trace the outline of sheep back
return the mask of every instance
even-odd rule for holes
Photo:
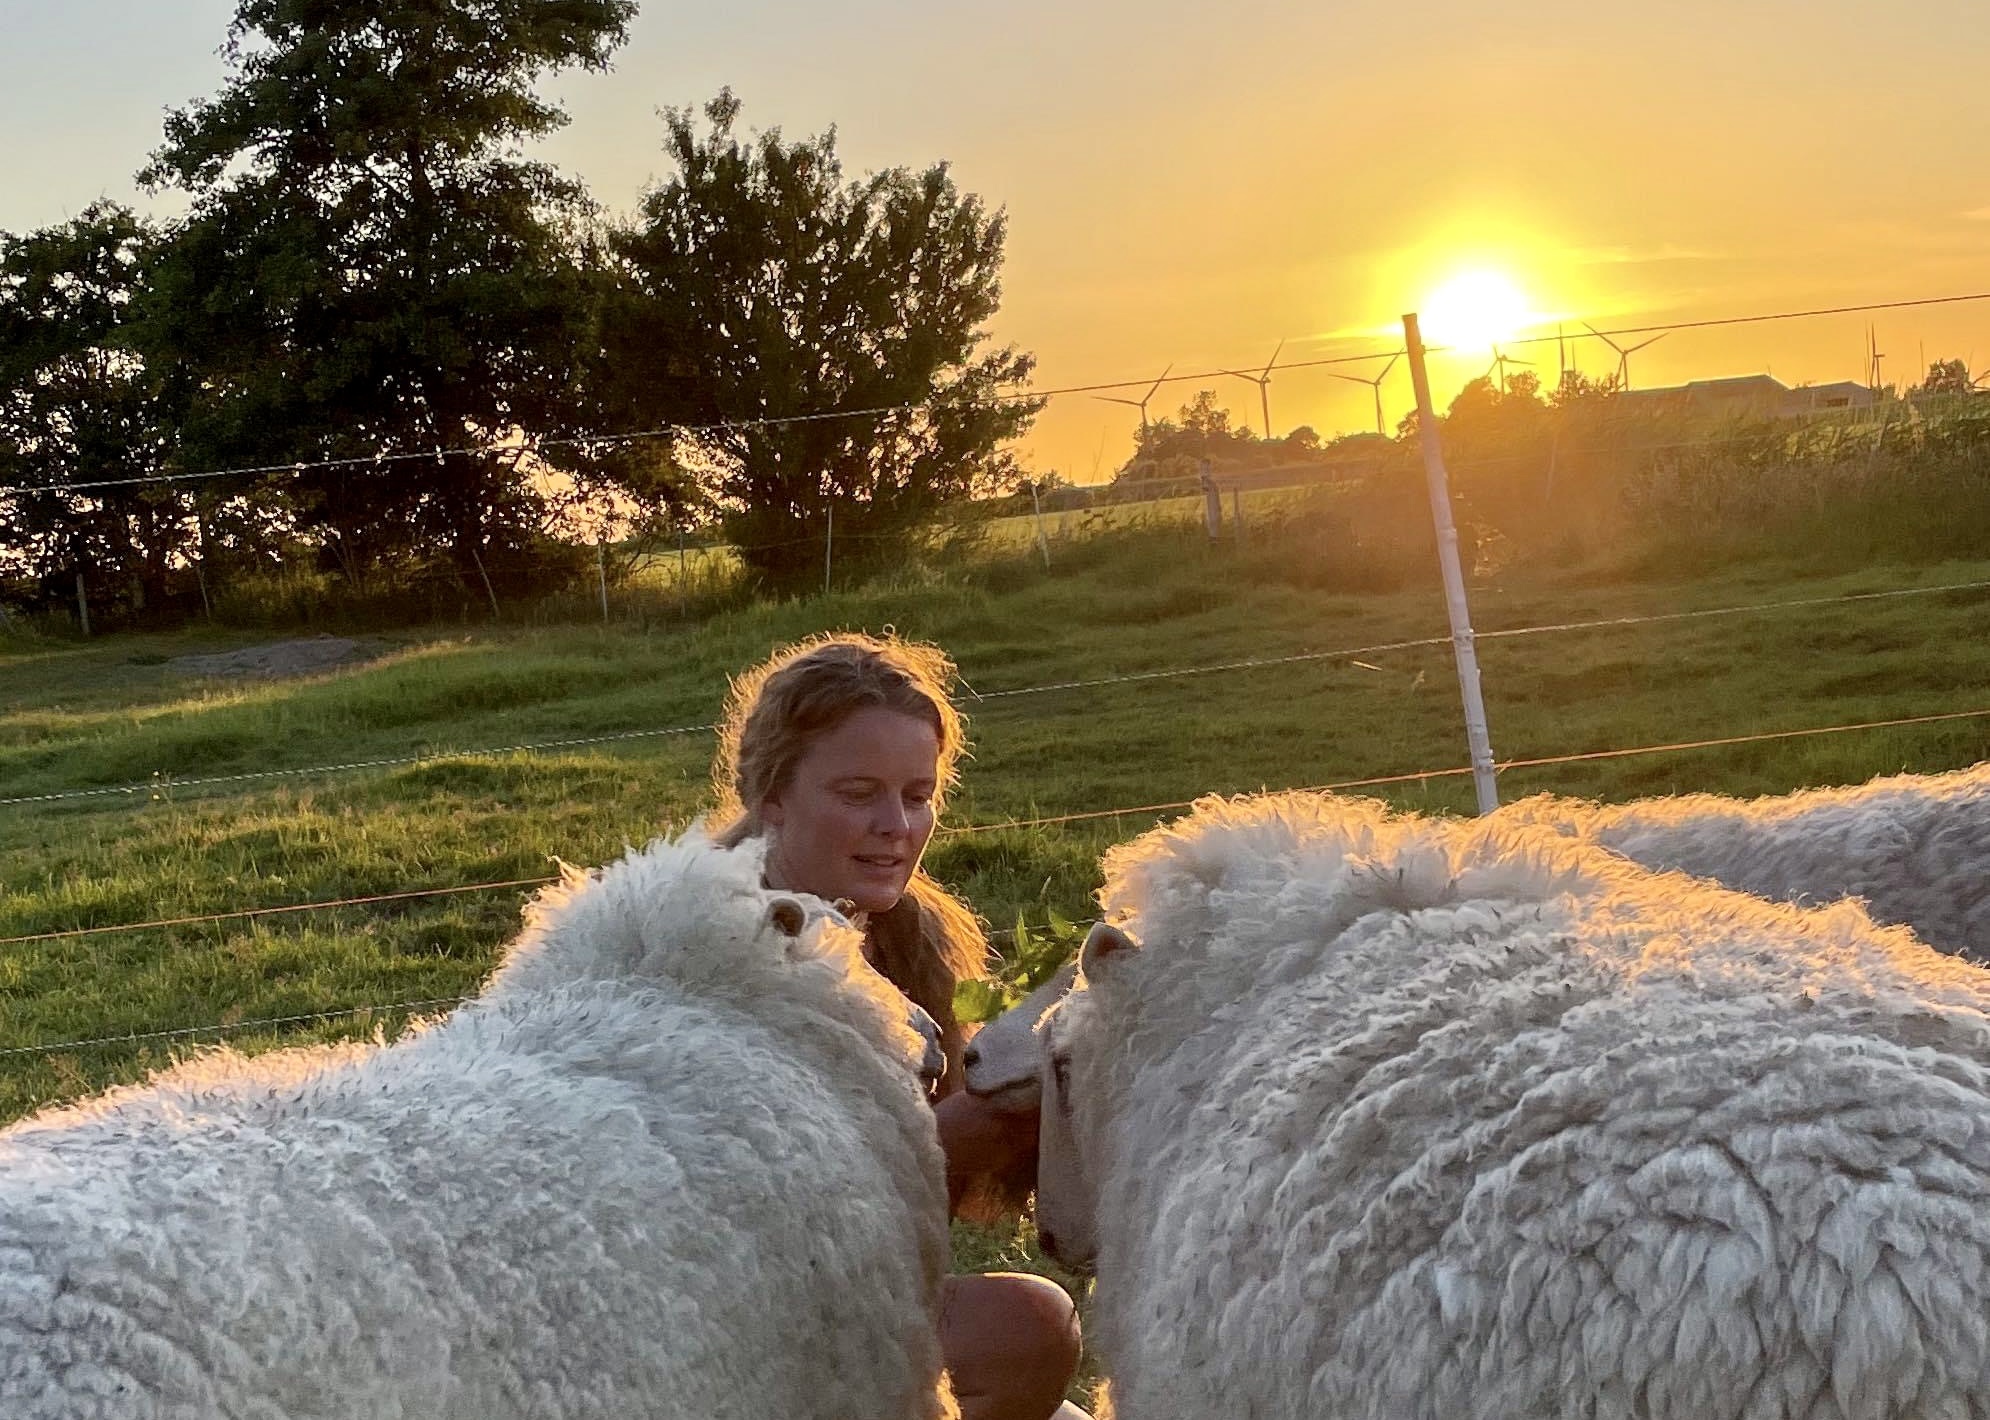
[[[251,1059],[216,1050],[133,1087],[23,1122],[0,1134],[0,1414],[30,1420],[299,1420],[303,1417],[602,1420],[646,1415],[931,1417],[944,1412],[933,1318],[946,1258],[944,1189],[931,1119],[912,1074],[903,1008],[849,965],[855,936],[820,918],[797,939],[771,927],[756,864],[701,844],[656,844],[590,879],[573,878],[544,898],[485,997],[395,1043],[289,1049]],[[626,947],[629,970],[594,969]]]
[[[1507,824],[1419,822],[1330,798],[1298,795],[1200,804],[1193,816],[1109,854],[1104,905],[1145,947],[1101,961],[1052,1024],[1071,1049],[1073,1127],[1095,1141],[1099,1283],[1090,1327],[1123,1420],[1225,1413],[1443,1420],[1528,1416],[1860,1417],[1990,1414],[1990,978],[1844,906],[1810,913],[1637,867],[1578,843]]]
[[[1750,800],[1694,793],[1609,806],[1542,795],[1500,809],[1501,819],[1535,823],[1595,841],[1649,868],[1679,870],[1770,899],[1822,903],[1849,896],[1862,899],[1876,921],[1910,927],[1931,946],[1990,964],[1990,763],[1948,773],[1881,777],[1857,786],[1812,789]]]

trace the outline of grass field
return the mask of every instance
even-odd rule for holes
[[[6,797],[139,783],[145,792],[0,807],[0,937],[414,889],[543,877],[555,856],[591,864],[697,812],[705,800],[710,733],[728,673],[807,630],[888,625],[946,644],[962,667],[975,756],[928,863],[999,927],[1087,913],[1099,850],[1155,821],[1155,811],[1030,828],[997,827],[1011,820],[1178,803],[1202,795],[1461,767],[1466,754],[1448,644],[1011,696],[1037,686],[1443,636],[1436,582],[1386,595],[1333,594],[1255,574],[1225,550],[1154,536],[1097,544],[1084,565],[1015,573],[1010,590],[928,583],[756,608],[673,631],[580,627],[406,636],[371,665],[308,680],[251,685],[175,680],[163,659],[217,643],[194,635],[8,646],[0,655],[0,784]],[[1483,679],[1495,749],[1502,761],[1990,707],[1989,593],[1969,590],[1482,640]],[[0,946],[0,1049],[456,995],[473,988],[515,921],[522,890]],[[1614,797],[1704,788],[1747,794],[1974,762],[1990,743],[1990,718],[1508,770],[1505,797],[1544,790]],[[1473,589],[1479,631],[1990,580],[1988,562],[1806,575],[1762,567],[1680,582],[1515,568]],[[164,1058],[157,1043],[0,1056],[0,1115],[135,1075]],[[1430,811],[1468,808],[1470,781],[1454,775],[1374,791]],[[687,732],[541,752],[472,757],[451,752],[667,727]],[[423,763],[206,785],[181,780],[418,755]],[[373,1029],[370,1016],[302,1034]]]
[[[1387,594],[1333,591],[1334,576],[1273,547],[1250,557],[1152,526],[1091,541],[1046,572],[1026,560],[972,586],[939,579],[747,610],[665,630],[591,626],[402,634],[369,665],[306,680],[250,685],[175,679],[168,657],[248,643],[248,635],[126,637],[91,643],[0,641],[0,798],[139,784],[141,792],[0,806],[0,938],[353,896],[542,877],[557,857],[592,864],[700,811],[725,676],[783,642],[821,627],[896,628],[946,645],[960,663],[975,755],[927,862],[999,928],[1087,914],[1099,853],[1194,796],[1457,768],[1467,757],[1437,577]],[[1990,561],[1819,572],[1760,565],[1684,579],[1514,565],[1472,587],[1493,745],[1504,761],[1990,708],[1990,585],[1914,595],[1871,595],[1990,581]],[[0,1119],[142,1074],[203,1037],[44,1049],[52,1043],[449,998],[473,990],[514,927],[524,888],[0,946]],[[1548,790],[1615,798],[1704,788],[1746,795],[1973,763],[1990,752],[1986,717],[1506,770],[1503,797]],[[397,1028],[408,1013],[391,1009],[233,1034],[240,1048]],[[962,1265],[1041,1266],[1023,1230],[956,1232]],[[1468,809],[1471,781],[1454,773],[1373,790],[1426,811]],[[1423,639],[1440,643],[1186,675],[1169,671]],[[527,753],[467,754],[486,748],[666,728],[674,733]],[[198,785],[187,780],[419,756],[424,761]],[[1624,625],[1507,637],[1488,633],[1552,623],[1656,617]],[[1114,809],[1125,814],[1025,828],[1013,821]],[[1680,613],[1791,601],[1810,604],[1701,618]],[[1114,684],[1045,688],[1124,675]]]

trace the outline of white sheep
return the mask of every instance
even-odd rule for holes
[[[921,1048],[900,995],[860,962],[860,936],[818,900],[761,888],[759,855],[686,836],[545,892],[482,998],[396,1043],[295,1048],[250,1059],[220,1051],[78,1106],[49,1111],[0,1133],[0,1416],[13,1420],[633,1420],[637,1417],[934,1417],[953,1412],[941,1381],[935,1310],[948,1253],[941,1154],[912,1062],[937,1060],[937,1033]]]
[[[1679,870],[1772,900],[1822,903],[1849,896],[1862,898],[1876,921],[1911,927],[1928,945],[1990,964],[1990,762],[1959,771],[1931,775],[1901,774],[1850,787],[1809,789],[1785,796],[1740,800],[1706,793],[1657,798],[1610,806],[1543,795],[1519,801],[1498,811],[1504,820],[1536,823],[1597,842],[1647,867]]]
[[[1877,922],[1910,927],[1930,946],[1990,965],[1990,762],[1951,773],[1881,777],[1859,786],[1822,788],[1747,800],[1706,793],[1650,798],[1611,806],[1545,794],[1519,800],[1496,811],[1500,821],[1535,824],[1601,844],[1645,867],[1686,872],[1766,899],[1814,905],[1858,896]],[[965,1087],[1004,1108],[1023,1111],[1038,1107],[1036,1025],[1070,986],[1070,967],[978,1033],[966,1057]]]
[[[1192,817],[1108,853],[1104,925],[1081,951],[1080,984],[1047,1020],[1039,1224],[1053,1254],[1098,1269],[1089,1329],[1122,1420],[1226,1416],[1394,1420],[1976,1417],[1990,1415],[1990,974],[1875,924],[1854,904],[1797,909],[1637,865],[1533,827],[1392,817],[1374,805],[1298,795],[1199,805]]]
[[[1040,1106],[1040,1051],[1037,1035],[1045,1015],[1062,999],[1072,986],[1077,968],[1075,960],[1064,965],[1016,1005],[982,1027],[967,1045],[963,1058],[965,1089],[998,1109],[1020,1113],[1034,1111]]]

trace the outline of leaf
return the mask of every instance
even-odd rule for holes
[[[956,984],[954,1001],[956,1017],[963,1023],[985,1023],[998,1017],[1021,999],[999,979],[965,979]]]

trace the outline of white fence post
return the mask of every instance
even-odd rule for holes
[[[1403,315],[1407,352],[1417,403],[1420,443],[1425,465],[1430,502],[1465,719],[1479,814],[1490,813],[1498,804],[1495,771],[1476,658],[1475,647],[1439,435],[1431,397],[1417,313]]]
[[[1220,493],[1214,481],[1210,459],[1204,458],[1199,463],[1199,482],[1205,498],[1205,520],[1208,537],[1213,542],[1220,540],[1222,529],[1222,514]]]
[[[828,504],[826,511],[825,552],[825,565],[823,591],[826,596],[830,592],[833,551],[833,504]]]
[[[1051,566],[1039,494],[1039,482],[1033,479],[1028,481],[1032,501],[1037,539],[1043,562],[1047,570]]]

